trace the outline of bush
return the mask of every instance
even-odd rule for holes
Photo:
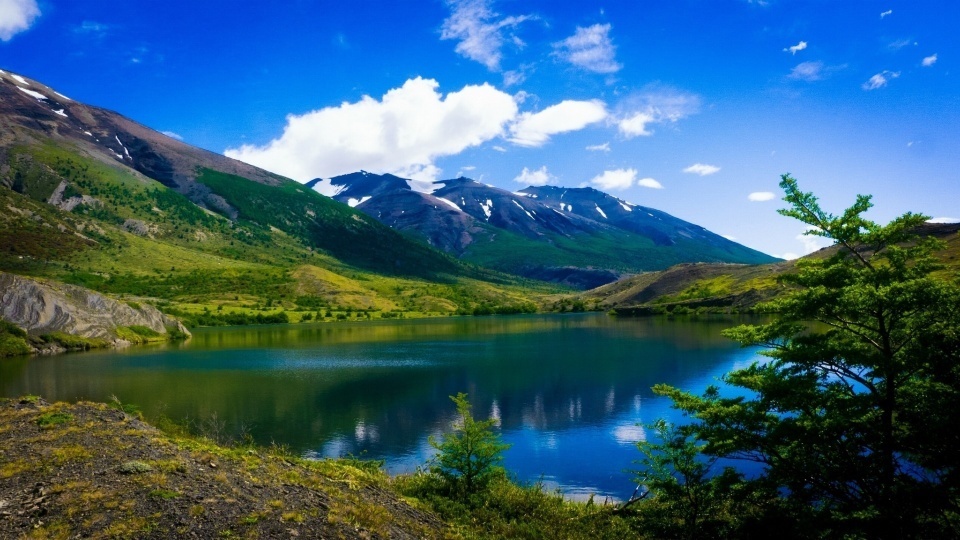
[[[72,349],[87,350],[97,348],[105,348],[108,344],[105,340],[94,338],[86,338],[61,332],[53,332],[41,336],[42,341],[46,343],[55,343],[67,349]]]

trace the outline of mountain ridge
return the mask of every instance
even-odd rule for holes
[[[463,177],[438,181],[428,185],[388,174],[381,175],[360,171],[327,179],[316,178],[306,183],[308,187],[364,212],[393,228],[411,234],[460,259],[531,278],[557,281],[556,276],[574,276],[573,283],[591,288],[625,274],[664,269],[674,264],[688,262],[727,262],[749,264],[772,262],[778,259],[741,245],[659,210],[629,203],[593,188],[531,187],[512,192]],[[516,260],[515,249],[524,250],[527,262]]]

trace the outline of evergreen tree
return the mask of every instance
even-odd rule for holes
[[[473,417],[467,395],[462,392],[450,397],[456,405],[459,417],[459,426],[456,431],[444,434],[439,442],[431,436],[430,443],[438,452],[430,471],[441,477],[455,496],[468,496],[484,489],[489,481],[501,470],[499,465],[503,458],[502,453],[510,446],[501,442],[499,435],[492,430],[497,420],[476,421]]]
[[[832,251],[800,260],[795,271],[782,279],[795,286],[791,293],[764,306],[778,314],[775,323],[735,327],[726,334],[746,346],[762,345],[770,360],[726,375],[724,382],[748,391],[751,397],[725,398],[715,386],[699,397],[661,384],[654,389],[696,420],[693,429],[707,455],[746,459],[762,463],[764,473],[749,483],[779,502],[779,510],[818,535],[887,538],[958,536],[960,530],[958,466],[960,462],[960,437],[956,426],[960,420],[960,283],[955,276],[946,276],[933,255],[944,243],[920,234],[927,217],[908,213],[882,227],[862,216],[872,206],[869,196],[858,196],[855,204],[838,216],[823,212],[813,194],[801,192],[793,178],[784,174],[781,184],[790,207],[779,212],[809,225],[809,233],[835,241]]]

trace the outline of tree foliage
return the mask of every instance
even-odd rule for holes
[[[641,500],[653,495],[653,503],[647,503],[640,514],[643,529],[659,538],[700,539],[727,538],[733,526],[734,501],[744,497],[733,494],[742,484],[742,476],[731,467],[725,467],[721,473],[713,475],[718,457],[702,455],[703,443],[696,440],[694,428],[688,425],[677,426],[660,419],[647,428],[652,429],[652,437],[636,443],[643,457],[638,463],[643,467],[635,474],[639,489],[646,490],[624,505],[629,505],[634,500]]]
[[[778,315],[772,324],[739,326],[726,334],[746,346],[762,345],[769,360],[725,375],[724,382],[747,391],[748,397],[723,397],[716,386],[699,397],[664,385],[654,389],[696,420],[691,429],[706,455],[747,459],[763,464],[763,473],[748,484],[765,491],[796,524],[815,535],[890,538],[957,536],[960,532],[958,509],[960,438],[956,427],[960,421],[960,281],[931,275],[942,268],[933,255],[943,243],[919,233],[927,217],[907,212],[883,227],[862,216],[871,206],[870,196],[858,196],[856,202],[839,216],[823,211],[814,195],[800,191],[795,180],[784,174],[781,184],[790,207],[779,212],[807,224],[810,234],[831,239],[835,244],[831,251],[798,261],[796,272],[782,278],[794,286],[793,292],[764,306]]]
[[[502,454],[510,445],[501,442],[499,435],[492,430],[497,420],[476,421],[473,417],[467,395],[461,392],[449,398],[455,403],[459,417],[459,426],[456,431],[444,434],[439,441],[431,436],[430,443],[438,452],[434,462],[430,470],[442,478],[453,494],[460,496],[468,496],[485,488],[488,482],[501,470],[499,466],[503,458]]]

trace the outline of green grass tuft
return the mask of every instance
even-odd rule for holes
[[[48,412],[50,413],[45,413],[39,416],[36,421],[37,425],[42,429],[50,429],[56,426],[64,424],[74,419],[73,415],[63,412]]]

